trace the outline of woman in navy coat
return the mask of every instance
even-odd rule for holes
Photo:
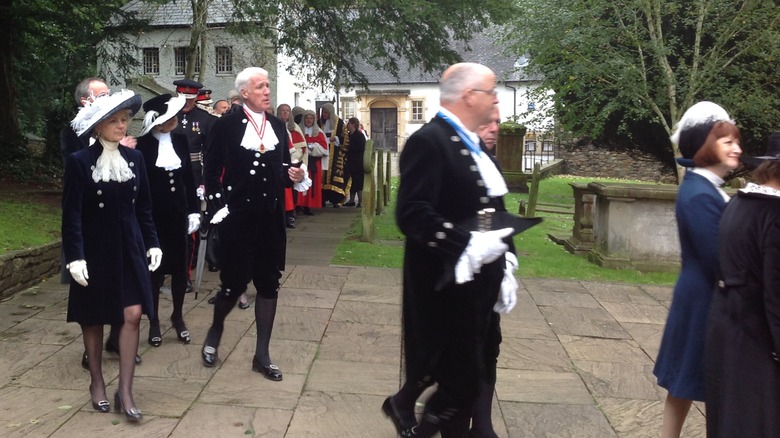
[[[120,145],[132,116],[140,107],[142,99],[131,91],[122,91],[109,96],[100,97],[80,110],[71,125],[79,136],[95,135],[98,139],[93,145],[66,157],[64,180],[62,234],[65,257],[72,279],[70,286],[67,320],[81,324],[91,379],[90,390],[93,407],[100,412],[110,411],[101,366],[103,324],[121,324],[119,339],[120,349],[119,388],[114,398],[115,408],[124,411],[128,420],[137,421],[143,417],[133,401],[132,386],[138,344],[141,313],[153,316],[149,271],[158,268],[162,256],[151,214],[150,196],[143,156],[140,152]]]
[[[148,342],[154,347],[160,346],[162,342],[158,311],[160,290],[166,274],[171,276],[172,311],[171,320],[178,339],[186,344],[192,340],[183,318],[183,307],[188,276],[187,257],[187,237],[200,227],[199,205],[189,155],[186,136],[173,132],[178,123],[177,114],[184,106],[186,99],[182,96],[173,98],[169,93],[154,97],[143,104],[145,113],[142,135],[138,140],[137,149],[142,152],[146,163],[152,202],[152,214],[164,256],[159,269],[152,273],[153,304],[155,317],[150,319]]]
[[[758,165],[753,175],[758,184],[750,184],[740,190],[724,211],[720,226],[719,258],[721,273],[709,316],[705,355],[707,370],[706,383],[707,437],[764,437],[777,436],[780,432],[780,333],[780,132],[776,132],[770,140],[770,147],[765,157],[743,158],[747,165]]]
[[[703,401],[705,396],[703,355],[707,316],[716,280],[718,262],[717,257],[718,227],[722,212],[729,198],[720,187],[728,173],[739,166],[740,150],[738,129],[723,108],[711,102],[699,102],[685,112],[671,140],[679,146],[682,157],[678,162],[688,168],[678,191],[675,209],[681,250],[682,268],[673,293],[673,298],[654,371],[660,385],[668,391],[665,403],[661,437],[678,437],[693,400]]]

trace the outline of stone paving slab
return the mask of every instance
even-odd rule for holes
[[[216,368],[203,368],[199,354],[214,312],[207,300],[219,287],[219,272],[205,272],[198,294],[188,294],[185,300],[185,319],[194,339],[190,345],[180,343],[170,325],[170,294],[161,295],[160,316],[164,344],[154,349],[146,343],[148,320],[142,319],[139,350],[145,361],[137,368],[133,394],[145,416],[140,425],[130,424],[118,413],[94,413],[88,398],[89,374],[79,366],[83,347],[79,326],[66,323],[67,285],[61,285],[57,275],[0,303],[0,437],[166,437],[393,438],[393,427],[380,411],[381,402],[402,382],[401,339],[401,270],[333,265],[334,247],[358,217],[357,209],[319,210],[315,216],[299,217],[297,228],[288,233],[288,266],[282,277],[278,311],[271,343],[271,356],[284,372],[284,381],[270,382],[250,369],[256,341],[253,307],[228,314]],[[492,419],[499,437],[651,437],[659,435],[665,391],[655,384],[652,369],[671,297],[672,287],[554,279],[521,279],[515,311],[501,317],[502,341]],[[684,427],[684,436],[705,437],[704,405],[696,402]],[[117,387],[118,357],[107,352],[101,360],[110,398]],[[251,284],[248,291],[252,304],[256,298]],[[424,396],[416,410],[423,410]]]

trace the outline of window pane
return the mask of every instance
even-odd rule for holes
[[[159,49],[155,48],[143,48],[143,64],[144,74],[150,74],[155,75],[160,74]]]
[[[174,61],[175,75],[185,75],[186,51],[186,47],[178,47],[174,49]]]
[[[232,73],[233,69],[232,64],[232,51],[230,47],[216,47],[216,59],[217,63],[216,72],[217,74],[221,74]]]
[[[344,119],[349,119],[347,118],[355,117],[355,102],[353,101],[343,101],[343,109],[342,114],[344,115]]]
[[[536,145],[535,141],[526,141],[525,145],[526,145],[525,149],[527,150],[525,151],[535,151],[536,147]]]
[[[411,121],[415,122],[419,122],[424,121],[423,106],[423,100],[413,100],[411,103]]]

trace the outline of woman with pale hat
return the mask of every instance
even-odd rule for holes
[[[119,339],[119,384],[114,399],[114,408],[133,422],[143,418],[134,401],[132,389],[141,315],[154,316],[149,272],[159,268],[162,257],[151,212],[151,201],[144,160],[141,152],[120,145],[119,141],[125,136],[132,116],[141,107],[141,99],[131,91],[124,90],[108,96],[99,97],[81,109],[71,124],[79,137],[95,136],[97,140],[93,145],[67,156],[65,165],[63,199],[62,239],[67,265],[72,277],[69,294],[67,321],[81,324],[86,352],[89,356],[90,392],[93,407],[100,412],[108,412],[110,408],[102,372],[102,354],[103,324],[121,324]]]
[[[721,219],[718,258],[721,271],[709,314],[705,356],[706,374],[707,437],[763,437],[778,436],[780,429],[780,333],[780,131],[771,135],[766,155],[759,157],[746,157],[742,160],[748,167],[755,168],[752,173],[755,181],[739,191],[726,208]]]
[[[151,274],[154,312],[155,317],[150,319],[148,342],[152,347],[160,347],[162,340],[158,311],[160,291],[165,275],[171,275],[171,290],[173,309],[170,319],[178,339],[185,344],[190,343],[191,337],[183,318],[183,305],[186,291],[187,275],[187,237],[200,228],[199,202],[196,194],[189,156],[187,139],[183,135],[173,132],[178,123],[177,114],[185,105],[184,96],[173,97],[169,94],[163,94],[146,101],[143,106],[145,113],[141,136],[138,140],[137,149],[142,152],[146,163],[152,202],[152,214],[160,243],[164,255],[160,268]]]
[[[724,109],[716,104],[704,101],[696,104],[686,111],[670,139],[679,146],[682,156],[677,163],[688,168],[677,193],[675,211],[681,250],[681,271],[674,288],[672,300],[654,371],[659,385],[667,390],[663,416],[661,437],[678,437],[693,400],[703,401],[705,396],[704,373],[704,345],[707,316],[717,277],[718,226],[729,197],[720,187],[729,172],[740,166],[740,131]]]

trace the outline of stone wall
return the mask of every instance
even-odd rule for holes
[[[40,282],[44,278],[54,275],[60,270],[61,258],[61,240],[42,246],[0,254],[0,299],[6,298],[21,290],[28,288]]]
[[[565,174],[597,178],[601,177],[628,179],[659,183],[677,184],[674,163],[663,163],[655,156],[638,151],[611,150],[589,145],[566,145],[561,147],[559,158],[563,159],[565,163],[564,170]]]

